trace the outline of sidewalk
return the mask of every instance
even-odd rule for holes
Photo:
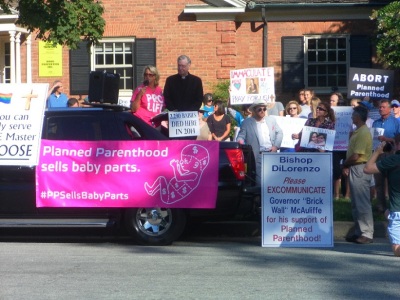
[[[261,223],[254,221],[223,221],[221,222],[206,222],[201,224],[200,223],[198,227],[194,228],[190,231],[190,235],[202,235],[206,234],[207,236],[232,237],[232,236],[239,237],[254,237],[261,236]],[[339,221],[333,223],[334,229],[334,240],[344,240],[347,235],[352,232],[353,222],[347,222]],[[386,238],[386,222],[375,222],[374,238]]]

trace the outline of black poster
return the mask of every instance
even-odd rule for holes
[[[393,92],[394,70],[371,69],[363,68],[349,68],[349,77],[347,98],[351,99],[356,98],[362,99],[368,97],[371,99],[386,99],[391,100]]]

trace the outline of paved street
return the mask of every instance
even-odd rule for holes
[[[0,237],[0,296],[0,300],[31,299],[399,299],[399,273],[400,259],[393,257],[388,241],[384,238],[376,238],[374,244],[366,245],[357,245],[336,239],[334,248],[313,249],[309,248],[262,248],[260,236],[241,236],[216,234],[218,223],[213,232],[210,224],[205,231],[198,228],[189,235],[171,246],[161,247],[146,247],[135,245],[125,238],[104,235],[99,237],[62,235],[36,236],[20,234],[17,238],[10,237],[9,233],[1,232]]]

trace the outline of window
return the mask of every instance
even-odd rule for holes
[[[99,71],[106,71],[112,73],[118,73],[120,76],[120,90],[132,90],[133,86],[134,78],[133,56],[134,50],[134,39],[128,40],[117,40],[103,41],[98,45],[94,46],[94,61],[93,66],[94,70]]]
[[[323,90],[335,88],[347,88],[347,74],[350,57],[349,56],[349,38],[345,35],[336,35],[334,36],[305,36],[305,41],[304,45],[305,49],[304,63],[305,81],[305,86],[319,90]]]
[[[130,98],[133,89],[143,81],[142,71],[144,66],[149,65],[156,65],[156,39],[140,39],[131,37],[129,38],[112,38],[102,40],[99,45],[92,47],[90,53],[87,50],[87,42],[81,41],[78,49],[70,50],[70,95],[87,95],[89,92],[89,75],[90,71],[105,71],[120,74],[119,96]]]

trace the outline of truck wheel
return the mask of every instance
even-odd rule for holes
[[[127,209],[125,216],[125,225],[128,231],[135,239],[139,243],[143,245],[168,245],[177,239],[184,231],[186,224],[186,213],[181,209],[157,208],[136,208],[134,209]]]

